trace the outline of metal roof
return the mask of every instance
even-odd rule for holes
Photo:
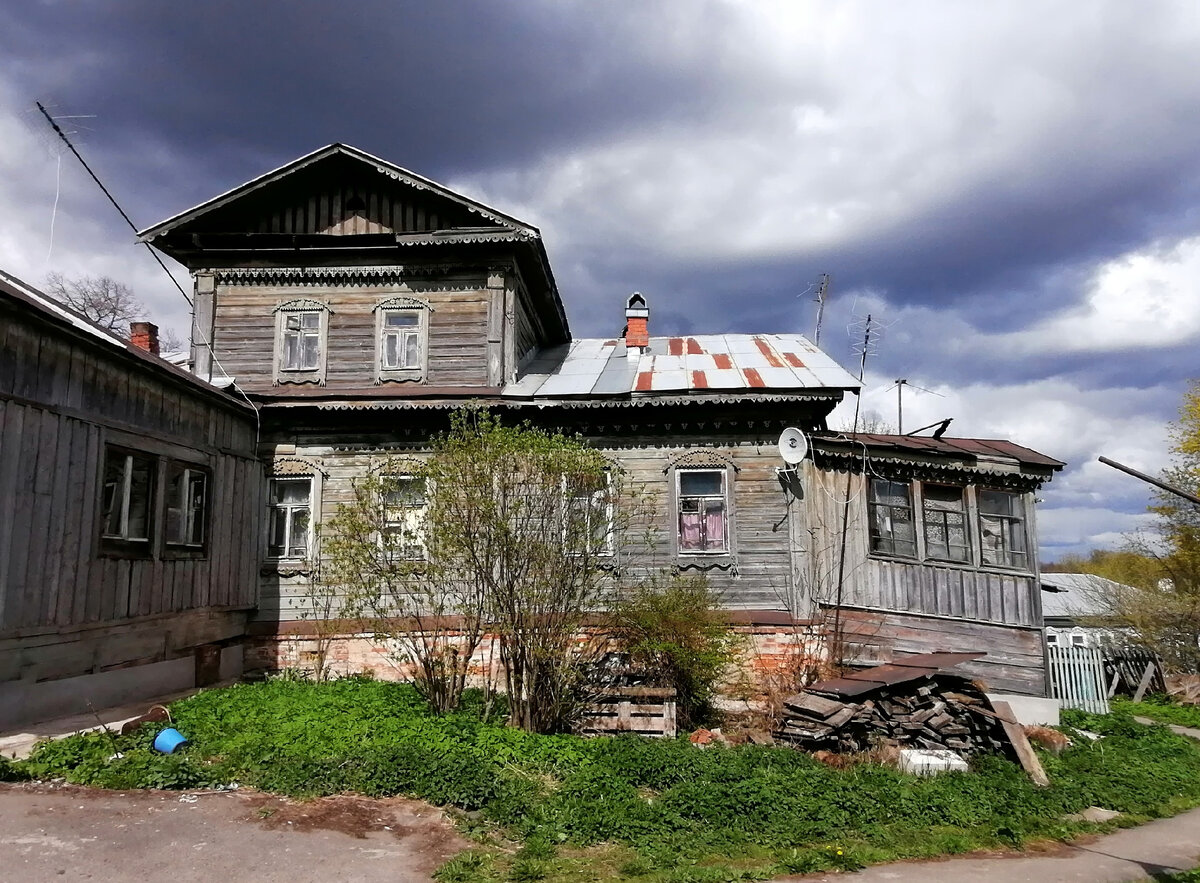
[[[986,652],[952,652],[938,651],[898,658],[892,663],[884,664],[847,674],[840,678],[822,681],[809,686],[806,692],[846,696],[856,696],[886,686],[892,686],[949,672],[947,670],[965,662],[976,660],[986,656]]]
[[[581,339],[541,352],[503,392],[505,398],[547,399],[614,396],[653,397],[667,393],[750,393],[771,391],[858,390],[860,382],[803,336],[795,334],[730,334],[651,338],[645,350],[628,349],[620,339]]]
[[[1108,610],[1100,597],[1131,588],[1120,583],[1092,574],[1043,572],[1041,576],[1042,590],[1041,595],[1043,618],[1070,618],[1102,615]]]

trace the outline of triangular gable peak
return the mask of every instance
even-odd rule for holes
[[[205,242],[218,247],[224,237],[241,235],[340,236],[383,234],[416,241],[444,238],[448,233],[467,239],[538,239],[538,229],[454,192],[437,183],[352,147],[335,143],[292,162],[141,232],[139,237],[171,252],[170,243],[186,239],[191,247]]]

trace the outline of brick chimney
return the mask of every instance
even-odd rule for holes
[[[155,324],[143,321],[130,323],[130,341],[134,346],[156,355],[160,355],[159,336],[159,329]]]
[[[625,315],[627,321],[624,336],[627,348],[645,348],[649,345],[648,322],[649,311],[644,296],[638,292],[634,292],[628,300]]]

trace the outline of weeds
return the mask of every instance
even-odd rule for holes
[[[103,734],[84,734],[40,746],[30,760],[0,768],[13,773],[111,787],[193,788],[233,781],[299,797],[351,791],[369,795],[405,794],[457,809],[476,837],[490,833],[519,844],[515,855],[494,845],[462,854],[438,871],[441,883],[470,880],[571,880],[603,864],[607,880],[622,877],[658,882],[748,879],[813,870],[847,870],[880,861],[1022,845],[1036,838],[1063,839],[1097,827],[1062,819],[1093,804],[1120,811],[1133,821],[1167,815],[1200,803],[1200,747],[1162,727],[1143,727],[1121,712],[1103,717],[1064,712],[1065,724],[1105,735],[1098,743],[1081,738],[1061,754],[1041,756],[1053,787],[1036,789],[1017,766],[999,757],[977,757],[969,773],[915,779],[874,763],[833,770],[792,749],[751,746],[699,750],[685,741],[624,736],[586,740],[564,735],[541,736],[483,722],[469,693],[459,713],[433,716],[409,686],[353,678],[320,684],[283,679],[201,693],[171,706],[175,724],[192,742],[180,754],[165,756],[152,752],[153,727],[113,740]]]

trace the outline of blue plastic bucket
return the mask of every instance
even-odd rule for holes
[[[177,730],[173,728],[166,728],[159,732],[154,741],[153,746],[159,753],[169,754],[173,753],[178,747],[187,744],[188,740]]]

